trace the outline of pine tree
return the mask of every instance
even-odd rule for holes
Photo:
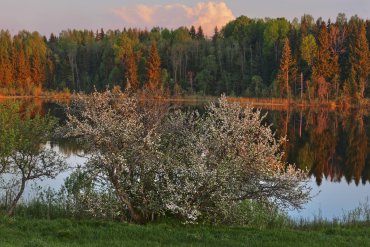
[[[334,73],[334,68],[332,65],[331,60],[330,48],[329,35],[326,24],[322,21],[320,25],[318,36],[318,46],[316,60],[313,67],[313,79],[316,86],[318,96],[322,99],[328,98],[329,94],[329,87],[330,87],[329,83]],[[333,60],[334,63],[337,60]]]
[[[10,33],[7,31],[1,31],[0,34],[0,87],[2,87],[9,88],[10,86],[13,82],[13,71],[11,57],[11,52],[12,42]]]
[[[292,60],[291,50],[288,38],[285,38],[282,54],[282,56],[280,62],[280,67],[278,75],[279,86],[280,90],[280,93],[281,97],[284,91],[288,94],[287,95],[289,99],[291,96],[291,88],[290,81],[294,71],[294,65],[295,63],[293,59]]]
[[[368,78],[370,70],[369,55],[370,55],[369,50],[369,45],[366,36],[366,29],[365,24],[362,20],[357,24],[352,24],[358,26],[355,30],[357,31],[353,32],[353,36],[350,41],[349,48],[349,58],[351,69],[351,73],[350,77],[355,85],[356,91],[358,97],[363,98],[366,86],[367,86]]]
[[[4,87],[8,88],[11,84],[13,80],[13,73],[10,59],[9,58],[9,54],[1,54],[0,59],[0,72],[1,70],[0,77],[0,87]]]
[[[32,81],[37,87],[41,88],[44,83],[46,77],[45,72],[45,68],[41,61],[41,59],[37,51],[35,54],[33,54],[31,61],[32,61],[31,74]]]
[[[200,40],[204,40],[205,38],[205,36],[203,30],[201,26],[199,26],[198,29],[196,36],[197,39]]]
[[[2,54],[0,54],[0,87],[4,87],[8,88],[11,84],[13,81],[13,74],[11,62],[9,58],[9,54],[5,51],[2,51]]]
[[[130,87],[134,90],[137,90],[139,86],[138,81],[137,68],[135,54],[132,52],[130,52],[127,56],[127,64],[126,66],[127,70],[126,75],[127,83],[126,87]]]
[[[26,94],[30,93],[29,91],[30,87],[31,79],[30,73],[31,75],[30,69],[29,62],[25,54],[23,47],[22,47],[18,50],[16,50],[17,53],[15,62],[17,63],[17,68],[16,72],[17,78],[17,86],[20,91],[21,94]]]
[[[189,32],[190,35],[193,40],[196,39],[196,31],[194,26],[192,25]]]
[[[213,43],[214,43],[220,38],[220,34],[217,25],[214,30],[214,34],[212,38]]]
[[[314,78],[317,78],[322,77],[326,80],[328,80],[331,74],[332,74],[330,70],[330,50],[329,37],[327,29],[325,22],[322,22],[320,26],[320,30],[318,36],[318,47],[316,61],[314,64],[313,70],[313,74]]]
[[[147,87],[152,91],[160,89],[161,83],[161,72],[160,74],[161,69],[160,65],[161,65],[160,57],[158,53],[157,47],[155,43],[152,43],[150,48],[150,52],[147,67],[147,76],[148,80]]]

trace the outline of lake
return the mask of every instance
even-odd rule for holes
[[[305,169],[309,172],[313,198],[301,212],[294,211],[289,213],[292,217],[313,219],[317,215],[329,219],[342,216],[344,212],[351,210],[358,206],[360,202],[365,202],[370,196],[370,159],[368,145],[368,136],[370,132],[370,124],[368,112],[363,110],[341,111],[334,111],[327,109],[315,109],[270,111],[267,121],[273,124],[280,135],[287,136],[288,141],[284,147],[286,160],[291,163],[295,163],[300,169]]]
[[[370,160],[368,144],[368,136],[370,132],[370,123],[369,112],[363,109],[343,111],[328,109],[264,109],[268,113],[265,121],[273,126],[279,136],[287,136],[288,140],[283,147],[286,161],[295,164],[302,169],[306,169],[309,174],[313,199],[305,205],[302,211],[288,211],[289,215],[296,219],[303,218],[312,220],[317,216],[329,219],[342,216],[343,212],[353,209],[370,197]],[[63,140],[49,146],[65,156],[70,166],[75,167],[84,163],[85,159],[80,155],[82,151],[75,143]],[[42,113],[49,112],[63,121],[64,117],[63,107],[57,103],[38,100],[23,101],[22,104],[33,109],[35,113]],[[44,188],[51,187],[57,190],[71,171],[60,174],[55,180],[44,180],[36,184]],[[24,200],[31,198],[34,193],[33,186],[29,185],[24,196]],[[202,109],[202,105],[196,105],[183,104],[186,107]]]

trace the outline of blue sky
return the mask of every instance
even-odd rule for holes
[[[181,25],[201,24],[210,30],[216,25],[220,26],[231,19],[241,15],[252,17],[285,17],[290,20],[301,16],[305,13],[311,14],[316,18],[320,16],[325,20],[329,18],[334,19],[339,12],[344,12],[348,17],[355,14],[363,18],[370,19],[370,0],[256,0],[209,1],[181,0],[176,1],[164,0],[158,0],[154,1],[144,0],[130,1],[118,0],[0,0],[0,29],[9,29],[13,34],[22,28],[31,31],[36,30],[43,34],[48,35],[52,32],[57,33],[64,29],[71,28],[85,29],[109,28],[114,29],[126,26],[148,28],[159,25],[174,28]]]

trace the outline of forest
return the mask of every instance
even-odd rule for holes
[[[156,90],[169,95],[219,95],[223,93],[230,96],[298,99],[315,100],[361,99],[370,96],[370,90],[367,86],[369,79],[369,70],[370,21],[354,16],[348,18],[340,12],[334,22],[330,20],[324,21],[321,17],[315,20],[310,14],[291,21],[281,18],[252,19],[242,15],[219,30],[216,26],[212,37],[207,37],[201,27],[180,27],[174,30],[158,27],[147,31],[128,27],[121,30],[65,30],[58,35],[52,34],[48,37],[43,36],[37,32],[21,31],[13,36],[7,29],[0,32],[0,95],[40,95],[45,91],[89,92],[115,86],[141,91]]]

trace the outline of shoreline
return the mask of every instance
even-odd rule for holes
[[[248,105],[267,108],[278,109],[301,108],[323,108],[333,110],[338,110],[342,109],[346,110],[351,109],[362,109],[370,107],[370,99],[366,98],[360,101],[355,103],[342,100],[332,100],[324,101],[314,100],[310,101],[305,99],[297,99],[275,98],[253,98],[229,96],[226,96],[229,101],[239,103],[243,105]],[[168,102],[181,103],[193,103],[195,104],[215,101],[220,97],[213,96],[185,95],[183,96],[175,96],[154,98],[155,100]],[[47,94],[35,96],[30,95],[16,96],[12,96],[0,95],[0,100],[25,99],[55,100],[69,100],[74,98],[74,94],[58,93],[47,93]]]

